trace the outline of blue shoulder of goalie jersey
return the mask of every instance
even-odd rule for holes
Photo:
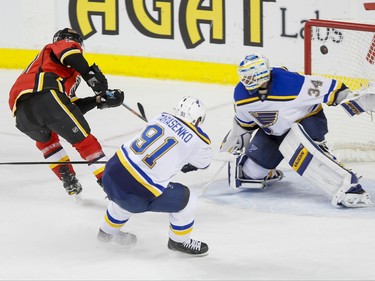
[[[265,100],[276,101],[288,101],[293,100],[297,97],[301,90],[306,77],[295,72],[291,72],[283,68],[277,68],[273,67],[275,68],[271,68],[271,78],[270,83],[268,89],[268,94]],[[248,91],[242,83],[238,83],[235,89],[234,94],[234,100],[236,105],[239,106],[255,102],[260,101],[260,97],[258,94],[258,90]]]

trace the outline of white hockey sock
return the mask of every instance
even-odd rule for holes
[[[120,232],[120,230],[125,224],[129,219],[132,214],[119,206],[115,203],[111,201],[110,201],[100,227],[101,230],[108,234],[116,234]]]
[[[253,161],[249,158],[247,158],[242,168],[243,176],[244,174],[245,178],[252,179],[263,179],[267,176],[270,171],[269,169],[266,169],[260,166]]]

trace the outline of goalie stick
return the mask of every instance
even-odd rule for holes
[[[142,105],[138,101],[137,106],[138,104],[138,108],[140,112],[141,113],[139,113],[124,103],[122,103],[123,106],[137,116],[141,119],[146,122],[148,122],[147,118],[146,118],[144,109]]]

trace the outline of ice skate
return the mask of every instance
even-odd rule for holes
[[[203,256],[208,255],[208,246],[206,243],[196,240],[190,239],[186,241],[181,243],[173,241],[172,239],[169,239],[168,244],[168,249],[175,251],[177,251],[188,254],[194,256]]]
[[[64,165],[59,170],[59,171],[61,175],[61,181],[63,182],[63,186],[68,194],[71,195],[79,195],[82,191],[82,187],[81,185],[73,173],[70,173],[69,167]]]
[[[103,231],[100,228],[97,237],[98,241],[102,242],[103,243],[113,244],[126,248],[134,246],[137,242],[137,238],[134,234],[127,232],[121,232],[121,231],[117,234],[108,234]]]

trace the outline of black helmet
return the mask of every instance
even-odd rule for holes
[[[67,39],[72,40],[78,43],[82,46],[83,44],[83,37],[76,31],[72,29],[68,28],[64,28],[64,29],[57,31],[53,37],[53,43],[54,43],[60,40]]]

